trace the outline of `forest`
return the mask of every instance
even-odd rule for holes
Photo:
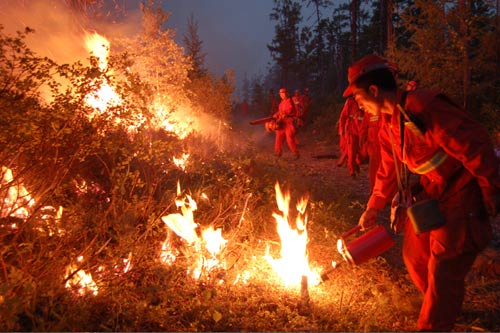
[[[399,65],[398,84],[416,79],[420,87],[442,90],[480,121],[494,138],[500,129],[500,20],[498,0],[354,0],[341,3],[328,0],[275,0],[269,19],[275,23],[275,35],[264,52],[269,52],[274,61],[265,76],[246,79],[239,97],[231,69],[219,77],[207,70],[196,17],[189,17],[183,48],[174,41],[175,32],[164,27],[170,15],[154,0],[140,1],[141,27],[132,34],[112,34],[105,24],[127,19],[127,10],[119,0],[53,0],[29,2],[18,0],[3,8],[14,16],[44,7],[52,15],[62,11],[65,32],[55,36],[44,35],[43,29],[27,26],[14,30],[0,21],[0,253],[0,331],[415,331],[421,297],[405,271],[401,256],[401,236],[392,249],[358,266],[347,263],[337,249],[340,236],[356,224],[369,196],[365,164],[358,180],[350,178],[345,169],[337,167],[338,139],[335,128],[344,101],[341,95],[347,84],[347,66],[367,53],[378,53]],[[310,120],[298,135],[305,152],[298,161],[273,156],[273,135],[260,126],[250,126],[247,121],[269,114],[268,90],[282,86],[298,89],[308,86],[314,99]],[[497,217],[494,222],[494,239],[485,254],[479,259],[467,280],[469,288],[455,331],[499,331],[500,259],[500,232]],[[85,57],[61,62],[38,48],[48,38],[60,38],[60,48],[70,53],[68,45],[77,44]],[[252,118],[241,118],[241,100],[249,100]],[[305,10],[315,13],[310,20],[303,17]]]

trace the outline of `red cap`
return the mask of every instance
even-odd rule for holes
[[[381,69],[388,69],[392,71],[396,71],[395,65],[380,57],[374,54],[372,54],[364,57],[352,65],[348,69],[348,80],[349,84],[343,94],[343,98],[352,95],[352,87],[353,83],[361,77],[365,75],[370,72]]]

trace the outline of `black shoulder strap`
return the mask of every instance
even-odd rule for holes
[[[404,146],[404,131],[405,127],[404,125],[405,119],[408,115],[407,114],[404,110],[405,104],[408,93],[408,91],[404,91],[401,96],[401,99],[399,105],[401,106],[401,110],[403,110],[401,113],[400,120],[400,128],[401,148],[401,156],[403,156]]]
[[[400,112],[402,113],[403,117],[401,117],[402,126],[404,127],[404,121],[411,123],[411,127],[412,132],[418,131],[420,133],[414,133],[419,136],[423,136],[425,134],[426,130],[425,126],[419,118],[415,115],[410,113],[404,108],[405,106],[406,99],[409,92],[408,91],[404,91],[401,96],[401,98],[400,102],[397,106]]]

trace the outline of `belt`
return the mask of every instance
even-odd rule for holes
[[[434,170],[444,162],[448,156],[441,148],[440,150],[432,156],[429,160],[424,163],[413,169],[414,172],[420,174],[426,174]]]

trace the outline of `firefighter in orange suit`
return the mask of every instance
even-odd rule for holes
[[[344,147],[347,157],[347,163],[350,175],[354,178],[360,171],[359,165],[361,161],[360,150],[360,142],[359,138],[361,125],[363,118],[363,113],[358,106],[354,98],[350,97],[346,101],[340,115],[339,122],[339,134],[341,142],[341,147]]]
[[[493,236],[489,216],[495,216],[500,206],[498,165],[499,161],[495,156],[492,143],[485,129],[466,112],[441,93],[421,89],[406,93],[398,89],[391,63],[376,55],[368,55],[348,68],[348,85],[343,97],[353,96],[362,109],[381,118],[379,140],[381,151],[381,164],[377,173],[373,191],[368,201],[366,211],[360,216],[359,225],[364,229],[376,223],[378,213],[394,197],[398,184],[397,177],[400,163],[404,163],[412,173],[419,175],[420,198],[436,198],[445,222],[442,226],[417,235],[412,223],[407,222],[401,226],[404,232],[403,255],[406,266],[413,281],[424,296],[417,323],[418,329],[424,331],[451,331],[460,312],[464,296],[465,278],[479,252],[487,246]]]
[[[279,93],[281,100],[278,110],[273,116],[276,120],[278,126],[276,130],[275,145],[275,153],[279,158],[282,154],[282,146],[286,138],[286,140],[290,151],[294,154],[296,159],[298,159],[300,155],[297,146],[298,141],[296,135],[296,130],[294,126],[294,118],[296,117],[295,110],[292,100],[288,95],[286,88],[280,88]]]
[[[299,90],[295,90],[293,95],[292,100],[294,104],[295,122],[296,127],[299,128],[304,126],[304,122],[303,118],[304,114],[304,107],[302,103],[302,97]]]
[[[360,137],[360,144],[363,156],[368,156],[369,160],[369,164],[368,168],[369,172],[370,194],[373,190],[377,171],[380,164],[380,148],[378,140],[378,136],[380,125],[380,117],[376,115],[372,115],[366,111],[361,124]]]

